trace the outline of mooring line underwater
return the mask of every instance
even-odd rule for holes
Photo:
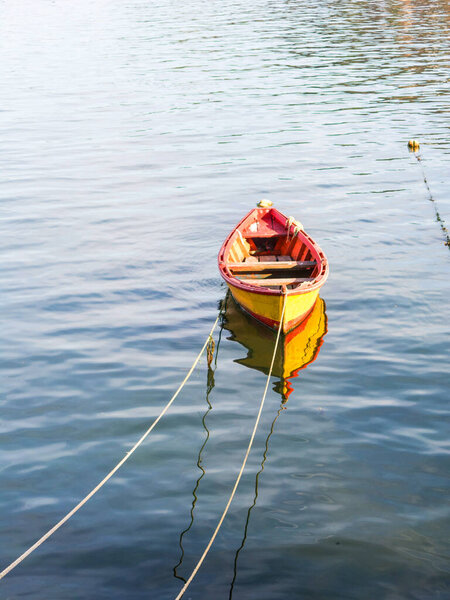
[[[244,548],[247,536],[251,513],[256,504],[258,496],[259,477],[264,470],[269,448],[269,441],[274,431],[275,424],[282,412],[286,409],[285,405],[287,401],[283,401],[271,425],[271,427],[265,443],[265,447],[262,460],[260,464],[260,468],[255,477],[254,496],[253,502],[248,509],[243,536],[240,547],[236,550],[233,569],[233,578],[230,587],[229,596],[229,600],[232,600],[234,586],[237,576],[237,564],[240,552]]]
[[[198,363],[204,351],[211,342],[213,333],[221,316],[222,312],[221,309],[209,333],[203,346],[186,376],[172,397],[151,425],[134,445],[106,476],[69,512],[58,522],[21,555],[0,572],[0,580],[2,579],[42,544],[65,523],[104,486],[107,482],[130,457],[149,435],[170,407],[188,380]]]
[[[436,220],[439,224],[445,239],[444,245],[446,245],[450,251],[450,237],[449,232],[445,224],[445,221],[441,217],[439,213],[436,201],[433,196],[426,176],[423,164],[422,157],[419,151],[421,145],[415,140],[411,140],[408,142],[408,146],[411,152],[413,152],[415,157],[421,168],[423,180],[429,195],[429,201],[433,203],[433,205],[435,212]]]
[[[203,553],[185,584],[174,600],[180,600],[184,594],[200,568],[206,557],[218,533],[227,514],[235,494],[245,468],[256,433],[259,424],[274,364],[280,336],[283,326],[286,303],[287,295],[286,289],[283,289],[283,306],[275,344],[272,359],[263,394],[256,419],[250,439],[243,461],[232,491],[226,505],[221,517]]]
[[[215,386],[214,376],[217,366],[218,355],[224,326],[224,319],[222,319],[221,325],[215,350],[214,368],[211,367],[212,360],[208,360],[206,398],[207,408],[202,418],[202,425],[206,435],[205,439],[199,451],[196,464],[201,473],[197,480],[192,493],[193,498],[190,513],[190,524],[181,532],[179,540],[179,545],[181,553],[178,563],[173,568],[174,577],[186,583],[186,579],[177,573],[183,563],[185,552],[183,545],[183,538],[190,530],[194,522],[194,514],[195,508],[198,498],[197,494],[201,481],[207,472],[202,465],[202,454],[210,438],[210,432],[206,423],[206,419],[209,413],[213,408],[209,397]],[[223,316],[226,311],[226,303],[228,298],[228,294],[221,303],[221,309]]]

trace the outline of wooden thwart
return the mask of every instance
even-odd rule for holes
[[[268,270],[283,270],[285,269],[294,270],[312,268],[316,266],[316,261],[291,261],[275,262],[269,261],[271,262],[261,262],[239,263],[228,263],[227,267],[235,273],[247,273],[258,272]]]
[[[255,286],[269,287],[286,285],[299,284],[305,282],[310,282],[314,281],[314,278],[289,278],[271,279],[267,278],[263,279],[240,277],[239,276],[239,280],[243,283]]]

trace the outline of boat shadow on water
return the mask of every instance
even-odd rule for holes
[[[299,373],[316,359],[323,343],[323,339],[327,332],[327,320],[324,302],[319,296],[308,317],[295,329],[280,337],[279,344],[271,375],[279,380],[274,383],[273,390],[281,395],[281,404],[271,424],[270,430],[265,441],[265,446],[260,467],[255,477],[254,496],[253,501],[248,510],[241,543],[235,554],[233,578],[230,587],[229,598],[231,600],[237,575],[238,557],[245,545],[251,513],[257,501],[259,480],[267,459],[270,439],[273,433],[276,422],[286,405],[288,398],[294,390],[292,380],[298,377]],[[194,524],[194,514],[200,483],[206,473],[202,463],[202,454],[209,440],[210,432],[207,426],[206,419],[213,407],[209,397],[215,385],[214,377],[222,334],[225,328],[231,335],[226,339],[240,343],[247,351],[247,356],[233,361],[246,367],[257,370],[267,375],[269,374],[276,338],[276,332],[261,324],[244,312],[229,293],[223,302],[223,318],[213,363],[208,366],[206,394],[207,408],[201,420],[206,436],[197,456],[197,466],[201,473],[196,482],[192,494],[193,498],[190,513],[190,521],[187,527],[181,532],[179,540],[180,552],[180,559],[173,569],[174,576],[185,583],[186,579],[178,573],[184,559],[185,553],[182,540]]]

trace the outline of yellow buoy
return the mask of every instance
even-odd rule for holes
[[[257,203],[257,207],[264,208],[269,208],[273,205],[272,201],[264,199]]]
[[[416,140],[412,139],[408,141],[408,146],[410,150],[415,151],[419,150],[420,146],[419,142]]]

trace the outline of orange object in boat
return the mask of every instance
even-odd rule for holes
[[[274,329],[279,327],[285,295],[286,305],[282,332],[288,332],[304,320],[313,308],[320,289],[328,277],[328,262],[322,250],[293,218],[285,216],[275,208],[254,208],[247,214],[225,240],[218,257],[219,269],[237,303],[256,319]]]

